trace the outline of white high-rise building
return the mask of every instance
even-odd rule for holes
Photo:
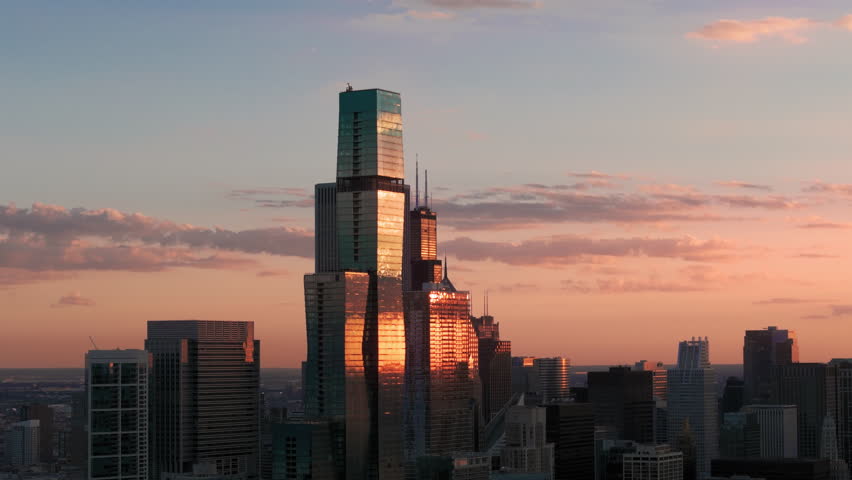
[[[146,480],[148,476],[148,379],[149,353],[143,350],[93,350],[86,353],[86,390],[89,408],[88,421],[88,478],[100,480]]]
[[[539,394],[541,402],[546,403],[554,402],[568,399],[570,395],[570,361],[564,357],[551,357],[547,358],[535,358],[533,363],[536,381],[536,387],[535,391]]]
[[[5,443],[6,463],[17,467],[35,465],[39,463],[39,458],[40,420],[28,420],[19,422],[13,423],[5,433]]]
[[[708,478],[710,471],[710,460],[718,457],[718,429],[716,375],[711,366],[709,352],[709,341],[706,337],[679,342],[677,367],[668,371],[667,387],[668,413],[668,438],[674,448],[683,448],[678,442],[684,429],[688,427],[695,449],[695,465],[698,479]],[[685,458],[685,465],[691,459]]]
[[[764,458],[798,458],[798,417],[796,405],[747,405],[742,408],[742,412],[755,414],[760,430],[760,456]]]
[[[683,456],[682,452],[673,451],[668,445],[637,445],[636,452],[623,454],[623,480],[682,480],[684,475]]]

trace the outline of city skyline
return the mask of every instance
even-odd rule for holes
[[[333,176],[336,116],[333,98],[351,82],[356,89],[387,88],[405,96],[406,182],[414,189],[414,156],[432,177],[430,200],[441,221],[437,258],[448,257],[454,283],[472,294],[472,313],[482,315],[481,298],[489,291],[490,309],[515,355],[566,356],[575,364],[632,364],[642,357],[674,364],[674,342],[698,334],[712,339],[714,364],[742,362],[742,331],[775,325],[797,331],[803,363],[846,357],[842,331],[852,312],[852,301],[844,290],[852,262],[846,251],[852,226],[847,210],[852,194],[846,131],[851,105],[842,80],[852,72],[830,61],[852,34],[844,4],[734,6],[633,6],[634,14],[653,19],[641,27],[628,25],[604,5],[582,14],[550,2],[409,1],[342,8],[250,5],[240,12],[215,1],[208,11],[156,3],[146,6],[79,7],[53,38],[39,38],[0,15],[0,39],[17,37],[15,53],[0,69],[12,82],[2,97],[16,114],[3,122],[5,181],[0,198],[0,300],[6,329],[0,353],[0,367],[78,367],[92,335],[103,348],[140,348],[147,319],[198,318],[256,322],[255,336],[265,342],[263,365],[296,367],[305,357],[302,273],[313,271],[313,183]],[[116,21],[129,12],[140,14],[165,40],[194,39],[172,52],[149,56],[154,33]],[[548,45],[525,58],[523,32],[537,27],[565,50]],[[344,59],[358,48],[361,61],[382,45],[388,65],[377,69]],[[495,50],[540,73],[530,78],[506,71]],[[215,65],[217,59],[251,52],[235,63],[244,78]],[[110,24],[112,31],[91,31],[60,46],[57,41],[93,24]],[[34,22],[39,8],[14,4],[6,8]],[[436,67],[469,59],[471,66],[456,65],[457,79]],[[350,46],[337,43],[341,25],[353,34]],[[57,27],[49,14],[39,19],[41,28]],[[180,60],[193,55],[199,62],[181,67]],[[804,83],[803,70],[822,79]],[[605,39],[589,40],[596,30],[608,33]],[[287,75],[289,67],[304,67],[300,75]]]

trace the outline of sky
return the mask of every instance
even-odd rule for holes
[[[797,331],[802,362],[851,356],[852,204],[852,62],[847,60],[852,36],[852,9],[846,1],[486,0],[411,0],[62,2],[11,0],[0,8],[0,367],[81,367],[92,336],[99,348],[142,348],[147,319],[254,320],[265,367],[294,367],[306,356],[302,276],[313,269],[313,184],[334,180],[338,94],[347,85],[401,92],[407,181],[413,183],[415,154],[429,174],[433,205],[438,214],[440,255],[446,255],[453,284],[472,293],[474,314],[481,314],[484,293],[515,355],[568,356],[576,365],[632,363],[640,359],[674,361],[679,340],[707,335],[714,363],[740,363],[743,331],[775,325]]]

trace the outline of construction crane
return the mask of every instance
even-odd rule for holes
[[[89,336],[89,339],[95,350],[99,350],[99,349],[95,342],[93,337],[91,336]]]

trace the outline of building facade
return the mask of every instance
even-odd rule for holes
[[[535,374],[535,388],[534,392],[538,394],[539,398],[542,403],[556,402],[570,399],[570,363],[568,359],[564,357],[550,357],[548,358],[534,358],[533,365]]]
[[[40,449],[40,425],[39,420],[26,420],[12,423],[4,434],[4,439],[5,459],[6,463],[15,467],[23,467],[35,465],[41,462],[39,457]]]
[[[718,457],[718,426],[716,380],[716,375],[710,364],[709,341],[706,337],[679,342],[677,367],[668,371],[668,439],[676,449],[684,449],[681,438],[691,438],[694,443],[697,478],[705,478],[709,473],[711,459]]]
[[[786,365],[772,366],[773,403],[780,405],[797,405],[798,453],[800,457],[819,458],[819,449],[824,421],[827,416],[834,418],[837,406],[837,366],[817,363],[794,363]]]
[[[87,470],[89,479],[147,480],[149,469],[149,370],[150,358],[148,352],[141,350],[91,350],[85,356],[87,403],[90,407],[87,414],[88,450]]]
[[[683,466],[683,452],[674,451],[667,445],[637,445],[635,452],[623,454],[623,480],[682,480],[684,471]]]
[[[350,87],[340,94],[336,184],[334,199],[317,208],[317,215],[326,218],[334,211],[334,222],[324,221],[324,232],[326,248],[316,250],[317,255],[336,255],[336,262],[317,258],[316,265],[336,269],[305,275],[305,303],[308,356],[305,369],[306,416],[311,419],[329,421],[333,426],[332,453],[338,478],[367,479],[396,479],[404,476],[403,405],[403,388],[405,357],[405,331],[402,294],[409,270],[407,235],[408,188],[404,183],[401,103],[399,94],[379,89],[353,91]]]
[[[150,472],[153,479],[191,475],[195,472],[212,472],[229,478],[251,480],[257,479],[260,471],[260,341],[254,338],[254,322],[228,321],[180,320],[176,321],[148,321],[145,348],[151,355],[150,382]]]
[[[653,443],[655,439],[655,416],[656,402],[654,398],[654,373],[650,371],[634,371],[629,367],[612,367],[606,372],[589,372],[587,376],[589,393],[589,401],[595,406],[596,426],[608,426],[614,429],[619,440],[631,440],[641,443]]]
[[[595,419],[593,406],[588,403],[563,402],[545,405],[546,417],[546,442],[554,445],[554,479],[587,478],[594,478],[595,472]]]
[[[506,416],[506,428],[505,432],[506,446],[502,449],[500,460],[501,467],[511,472],[524,473],[539,473],[546,480],[554,479],[554,444],[547,441],[546,427],[547,423],[547,408],[527,405],[521,401],[518,405],[510,406]]]
[[[798,409],[796,405],[748,405],[743,407],[742,412],[754,414],[759,428],[759,456],[766,458],[798,458]]]
[[[771,326],[764,330],[747,330],[744,337],[743,358],[744,386],[744,404],[769,403],[772,393],[771,367],[779,365],[788,365],[799,361],[798,345],[795,332],[790,330],[783,330]]]

